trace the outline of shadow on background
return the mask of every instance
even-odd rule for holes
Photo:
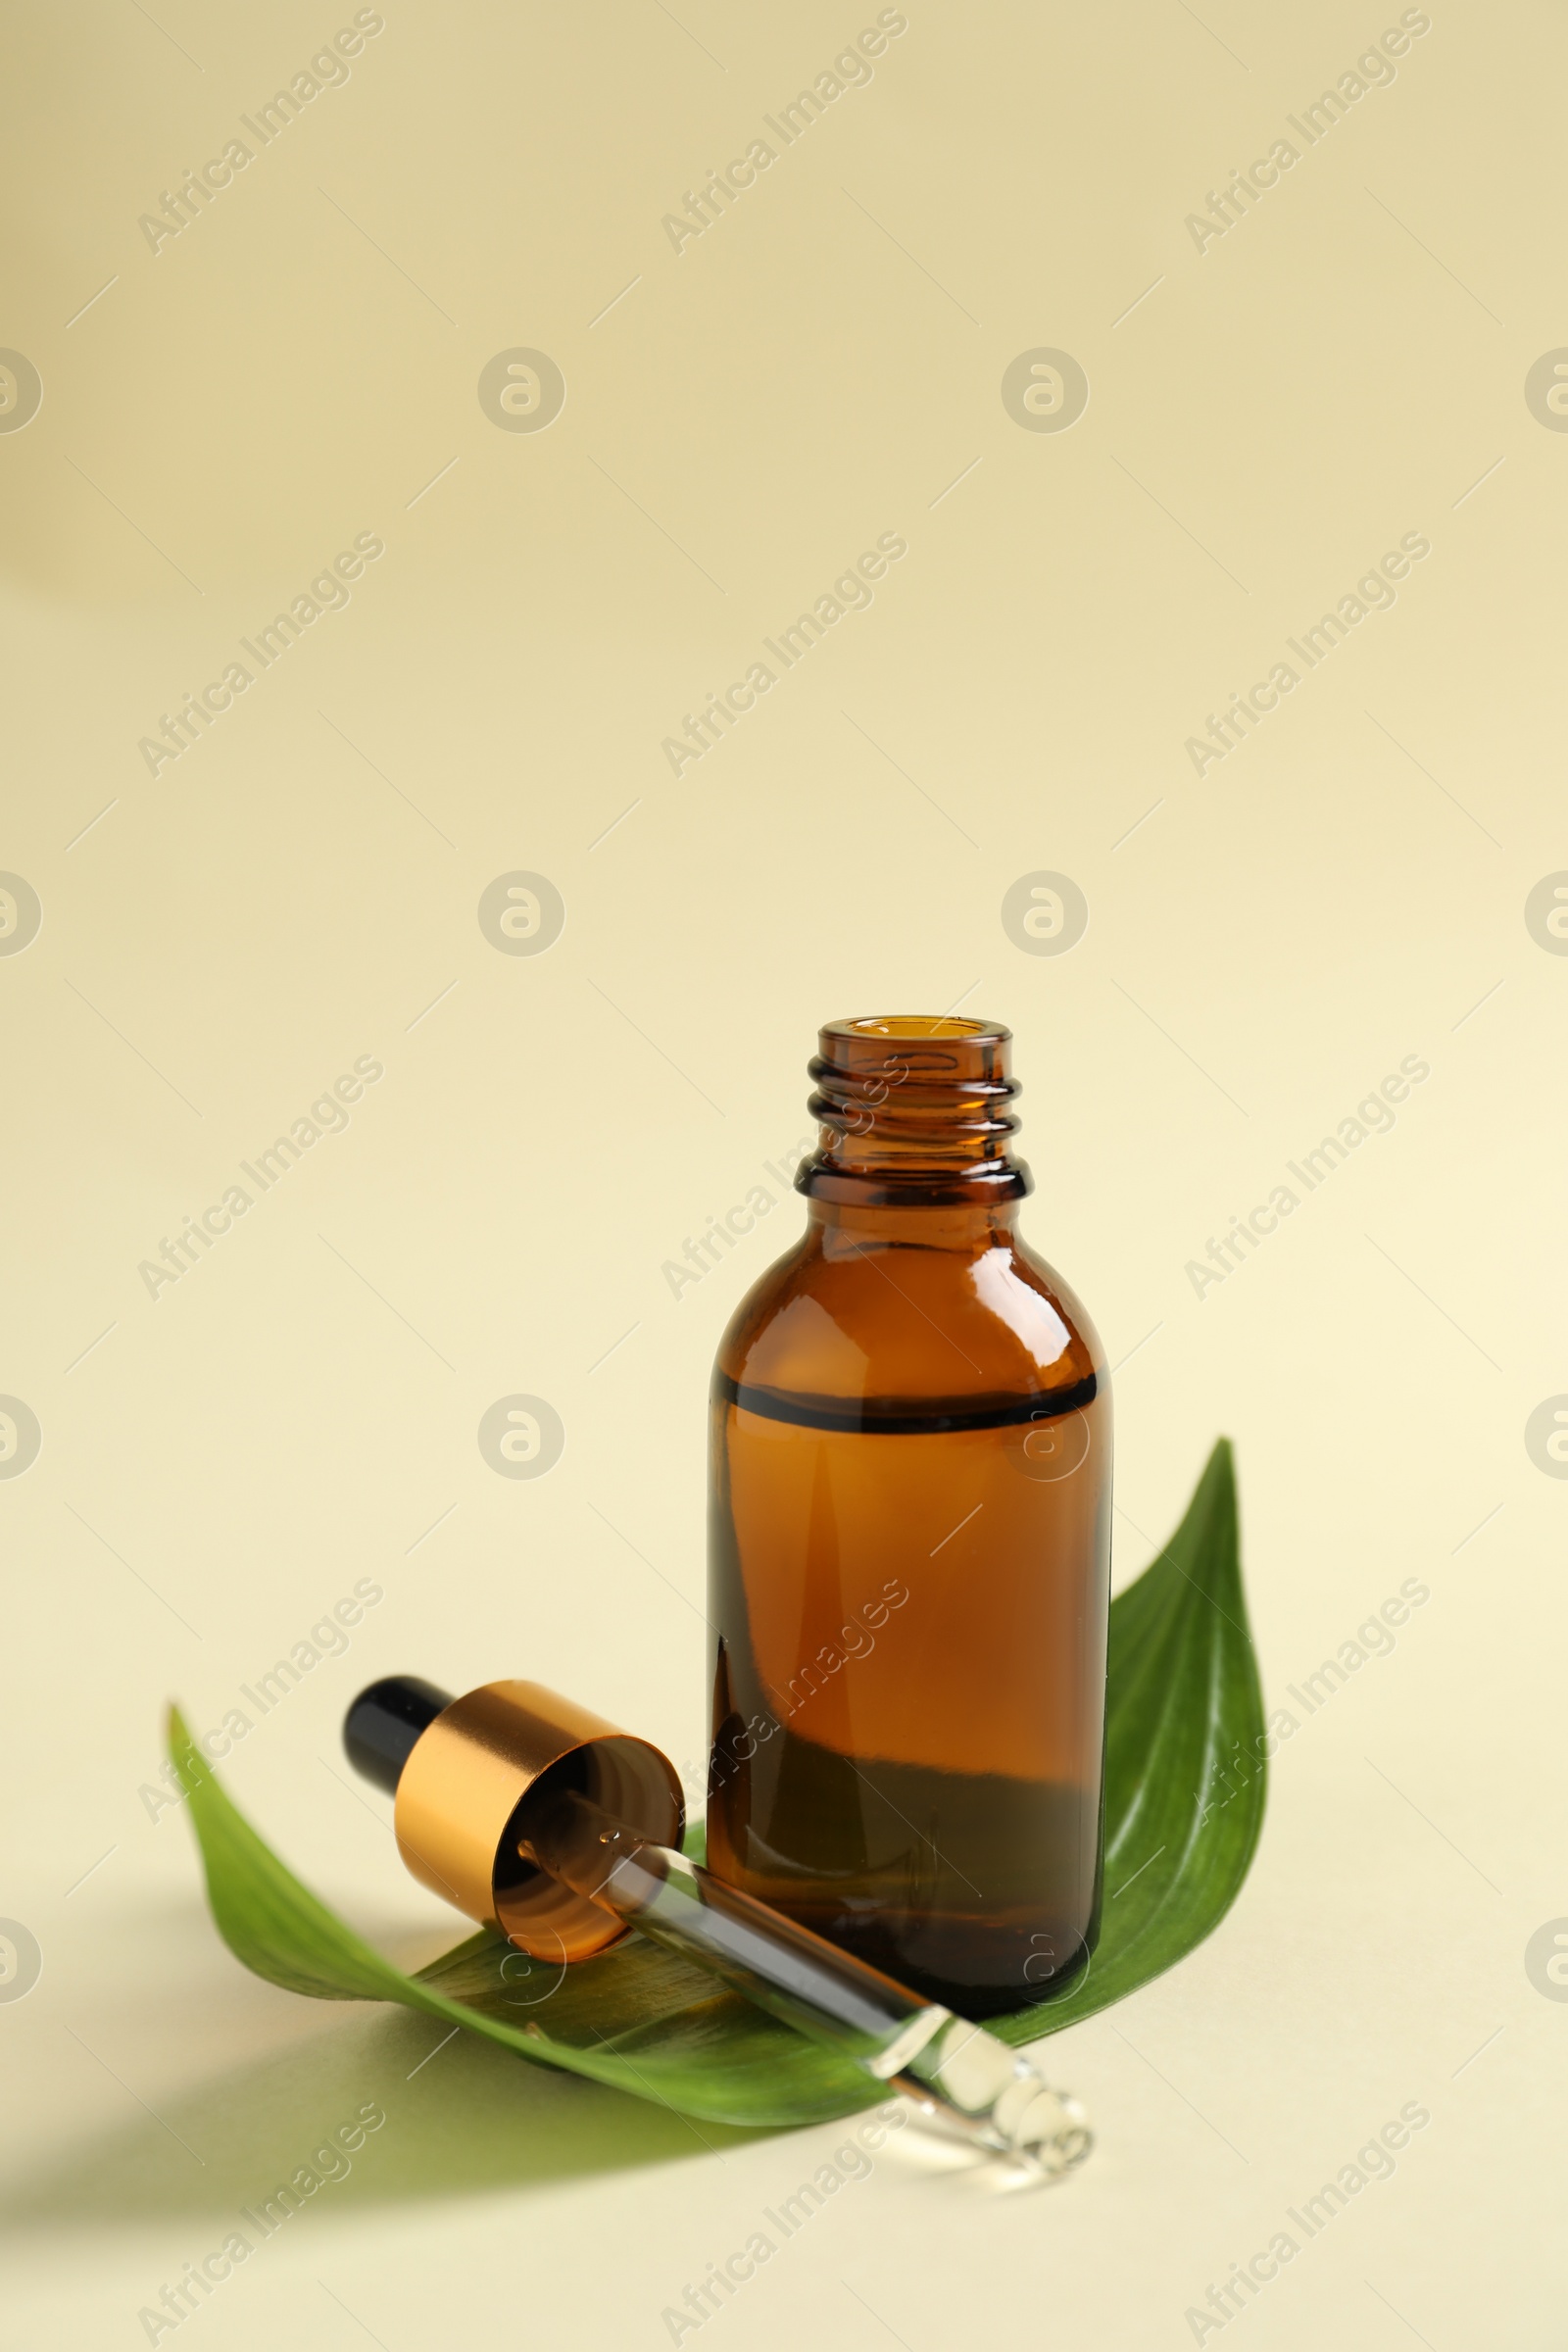
[[[243,2065],[62,2156],[9,2196],[5,2231],[163,2217],[235,2217],[240,2206],[256,2208],[304,2164],[319,2175],[336,2162],[351,2169],[306,2197],[305,2207],[341,2212],[356,2206],[529,2185],[722,2150],[766,2133],[679,2116],[672,2109],[518,2058],[460,2030],[444,2045],[441,2021],[353,2005],[311,2041]],[[316,2160],[342,2126],[351,2128],[371,2102],[387,2117],[357,2150]]]

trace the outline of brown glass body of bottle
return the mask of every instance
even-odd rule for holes
[[[1101,1346],[1073,1293],[1013,1230],[1029,1172],[1010,1155],[1008,1032],[986,1022],[909,1017],[830,1023],[811,1068],[822,1143],[796,1179],[808,1200],[808,1232],[751,1290],[720,1343],[711,1401],[710,1615],[716,1639],[707,1851],[715,1873],[962,2015],[991,2016],[1061,1990],[1086,1967],[1099,1923],[1110,1512],[1110,1400]]]

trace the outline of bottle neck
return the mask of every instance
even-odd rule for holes
[[[988,1249],[1017,1247],[1015,1224],[1019,1203],[1016,1199],[993,1202],[858,1201],[811,1197],[808,1203],[808,1231],[814,1235],[824,1258],[854,1257],[871,1249],[902,1246],[972,1256]]]
[[[820,1031],[820,1051],[808,1066],[816,1088],[808,1106],[820,1125],[818,1148],[797,1175],[797,1186],[821,1211],[968,1211],[984,1217],[1021,1200],[1033,1187],[1028,1169],[1008,1148],[1019,1123],[1008,1106],[1019,1090],[1009,1071],[1010,1033],[997,1024],[943,1016],[899,1016],[836,1021]]]

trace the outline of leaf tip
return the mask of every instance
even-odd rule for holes
[[[211,1768],[197,1747],[177,1703],[170,1700],[166,1709],[166,1725],[169,1754],[185,1794],[191,1796],[206,1778],[211,1778]]]
[[[1193,1498],[1193,1507],[1218,1508],[1235,1528],[1239,1520],[1239,1501],[1233,1442],[1222,1434],[1215,1440]]]

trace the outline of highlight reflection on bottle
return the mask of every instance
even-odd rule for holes
[[[1010,1155],[1008,1031],[979,1020],[905,1016],[829,1023],[810,1067],[822,1141],[796,1180],[809,1202],[807,1235],[753,1287],[720,1343],[711,1399],[710,1613],[715,1636],[709,1858],[719,1875],[967,2016],[995,2014],[1061,1989],[1085,1967],[1099,1925],[1110,1507],[1110,1402],[1101,1345],[1074,1295],[1013,1231],[1029,1171]]]

